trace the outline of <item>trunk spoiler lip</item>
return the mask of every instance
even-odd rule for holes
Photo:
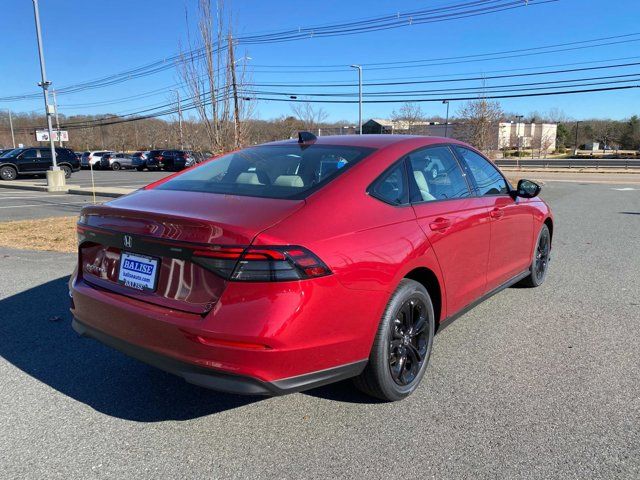
[[[145,220],[149,221],[150,219],[143,216],[153,212],[117,207],[109,205],[89,205],[82,208],[77,224],[78,227],[85,229],[97,229],[106,234],[113,235],[121,235],[129,232],[92,225],[86,221],[87,217],[110,217]],[[159,223],[164,223],[163,220],[166,221],[186,224],[192,227],[208,227],[214,224],[225,226],[214,220],[209,220],[201,218],[194,218],[184,217],[173,214],[162,213],[158,214],[161,218],[150,220]],[[178,240],[138,233],[130,233],[138,237],[143,237],[149,241],[157,243],[178,243],[182,242],[186,248],[198,247],[225,246],[242,246],[238,244],[234,245],[226,244],[214,244],[207,242],[187,242],[183,240]],[[256,230],[245,246],[253,245],[257,237],[268,230],[279,224],[302,209],[307,203],[307,199],[295,200],[299,203],[298,207],[294,209],[272,223]],[[227,226],[232,227],[232,225],[226,224]]]

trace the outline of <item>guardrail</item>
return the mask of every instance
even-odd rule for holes
[[[583,168],[606,169],[620,169],[631,170],[640,169],[640,159],[634,158],[605,159],[599,158],[558,159],[550,158],[537,158],[533,159],[529,158],[510,158],[506,159],[498,159],[494,162],[501,167],[510,167],[561,168]]]

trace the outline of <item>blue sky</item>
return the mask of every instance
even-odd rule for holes
[[[256,82],[355,81],[356,73],[345,66],[354,63],[392,62],[469,55],[532,47],[640,32],[640,6],[638,0],[560,0],[556,2],[471,18],[335,38],[309,38],[301,41],[240,47],[236,56],[250,55]],[[39,0],[49,80],[61,87],[129,69],[174,54],[186,40],[185,7],[195,16],[197,0],[111,0],[107,2],[72,0]],[[308,2],[289,0],[227,0],[238,35],[339,22],[453,3],[453,0],[342,1],[332,0]],[[364,71],[364,81],[392,78],[492,75],[490,72],[539,67],[600,61],[604,64],[640,61],[640,36],[637,41],[606,46],[480,62],[469,62],[427,67]],[[37,91],[39,76],[32,4],[31,0],[3,0],[2,33],[0,44],[0,97]],[[171,94],[166,88],[180,80],[174,70],[108,87],[58,97],[60,113],[125,113],[169,101]],[[597,117],[624,118],[640,113],[640,88],[615,92],[502,100],[505,111],[524,114],[534,111],[544,112],[555,108],[576,119]],[[332,120],[357,120],[357,105],[322,105]],[[258,118],[270,118],[291,112],[288,103],[258,102],[256,112]],[[640,72],[640,65],[635,67],[556,75],[553,79],[636,73]],[[364,117],[387,117],[399,104],[365,104]],[[42,99],[0,103],[0,107],[20,111],[42,110]],[[334,72],[297,72],[295,65],[343,65]],[[444,105],[437,103],[426,103],[421,106],[427,114],[444,114]],[[532,79],[487,80],[486,85],[542,80],[536,77]],[[148,97],[110,103],[124,97],[152,91]],[[265,65],[292,65],[289,69],[262,67]],[[89,108],[82,106],[96,102],[106,104]],[[432,88],[448,88],[447,83]],[[477,81],[464,86],[479,86]]]

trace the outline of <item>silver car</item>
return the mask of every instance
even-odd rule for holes
[[[127,168],[133,168],[132,157],[131,155],[124,153],[112,153],[114,152],[105,154],[101,157],[100,164],[100,169],[111,169],[115,171]]]

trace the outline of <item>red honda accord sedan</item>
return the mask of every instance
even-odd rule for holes
[[[522,179],[515,190],[492,163],[470,146],[448,138],[384,135],[317,137],[303,131],[298,139],[267,144],[230,153],[164,179],[103,205],[84,207],[78,223],[79,264],[69,284],[74,330],[198,385],[227,392],[271,395],[303,390],[350,377],[365,392],[388,401],[403,399],[417,388],[427,367],[435,332],[485,298],[515,283],[538,287],[547,275],[554,224],[549,207],[538,197],[539,185]]]

